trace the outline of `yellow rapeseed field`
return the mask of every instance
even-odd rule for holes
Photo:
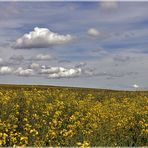
[[[52,87],[28,86],[0,86],[0,147],[13,146],[78,146],[82,147],[103,146],[148,146],[148,92],[131,92],[103,90],[92,89]]]

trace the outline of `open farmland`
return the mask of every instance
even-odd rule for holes
[[[42,86],[34,86],[2,85],[0,87],[0,146],[84,146],[82,147],[91,146],[148,146],[147,136],[148,138],[148,91],[118,91],[98,89],[77,88]]]

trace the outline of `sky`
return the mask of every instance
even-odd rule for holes
[[[13,1],[11,2],[0,2],[0,84],[14,84],[47,85],[66,86],[83,87],[100,88],[125,90],[134,89],[148,89],[148,36],[148,2],[103,1],[97,2],[21,2]]]

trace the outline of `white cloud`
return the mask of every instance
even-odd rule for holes
[[[14,70],[10,67],[6,66],[2,66],[1,68],[0,66],[0,74],[11,74],[13,71]]]
[[[101,1],[100,4],[101,8],[106,9],[114,9],[118,7],[118,3],[115,1]]]
[[[28,49],[35,48],[45,48],[50,46],[55,45],[63,44],[71,42],[73,39],[74,38],[70,35],[69,34],[65,35],[61,35],[57,33],[55,33],[51,31],[47,28],[42,28],[36,27],[35,26],[34,31],[29,32],[28,34],[24,34],[23,36],[16,40],[16,42],[14,46],[14,48],[24,49],[24,48]]]
[[[139,88],[139,85],[135,84],[132,86],[135,88]]]
[[[51,55],[43,54],[39,54],[37,55],[31,59],[35,60],[49,60],[53,59]]]
[[[38,63],[33,63],[29,65],[25,68],[24,66],[24,68],[20,66],[21,67],[16,67],[16,66],[12,68],[13,67],[5,66],[1,66],[0,69],[0,74],[2,75],[6,74],[10,74],[18,76],[28,77],[32,76],[45,77],[58,79],[61,78],[68,78],[88,76],[93,76],[95,72],[90,69],[86,68],[86,65],[88,65],[84,62],[81,63],[75,66],[71,67],[64,67],[58,66],[56,67],[41,65]]]
[[[40,68],[40,64],[36,63],[33,63],[29,66],[31,70],[32,69],[38,70]]]
[[[95,37],[99,36],[101,34],[98,30],[94,28],[90,28],[87,32],[88,35]]]
[[[21,67],[19,67],[15,72],[16,75],[21,76],[30,76],[34,75],[34,70],[32,69],[24,69]]]
[[[60,67],[53,67],[47,68],[44,66],[42,66],[42,68],[40,72],[42,74],[48,74],[59,73],[60,71],[61,70],[64,68]]]
[[[39,73],[42,74],[48,74],[48,78],[60,78],[73,77],[80,76],[82,73],[82,69],[80,68],[71,68],[57,67],[49,67],[47,68],[46,66],[42,66],[42,68]]]
[[[51,78],[67,78],[80,76],[82,73],[82,69],[81,68],[77,68],[73,69],[75,68],[68,69],[61,67],[59,67],[59,71],[57,73],[49,74],[48,77]]]

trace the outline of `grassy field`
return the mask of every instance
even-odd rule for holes
[[[119,91],[99,89],[76,88],[45,86],[31,86],[23,85],[25,86],[13,85],[0,85],[0,146],[79,146],[83,147],[92,146],[148,146],[147,136],[148,138],[148,91]]]

